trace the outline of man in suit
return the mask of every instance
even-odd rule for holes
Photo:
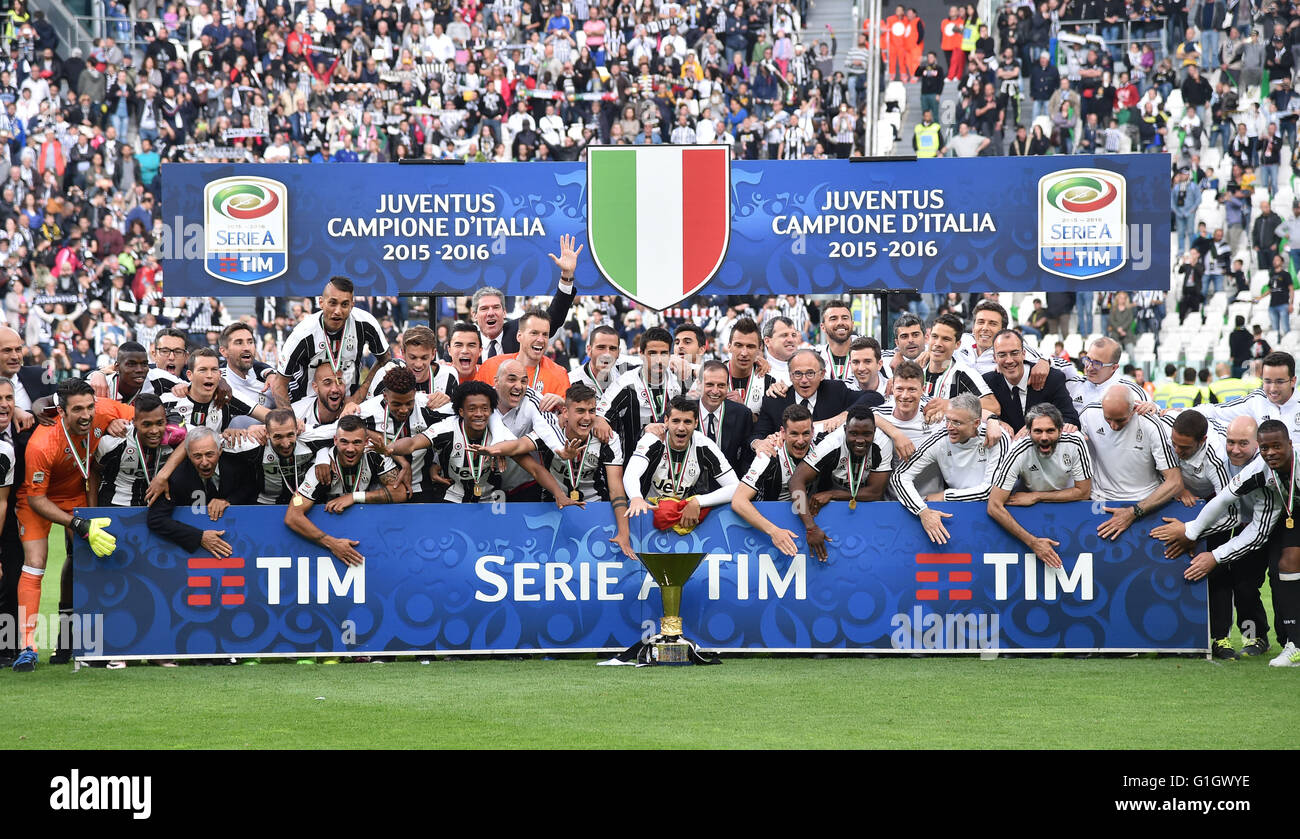
[[[30,431],[34,420],[40,420],[39,414],[33,411],[33,404],[43,398],[52,396],[54,390],[53,377],[45,367],[40,365],[23,365],[25,342],[15,330],[6,326],[0,326],[0,375],[12,381],[14,390],[14,408],[12,419],[14,433]],[[53,419],[47,419],[46,423],[53,423]]]
[[[799,350],[790,358],[788,367],[792,386],[782,397],[766,396],[753,432],[753,442],[763,440],[781,428],[784,409],[791,404],[805,405],[811,411],[815,426],[815,433],[833,430],[843,423],[849,406],[859,403],[871,408],[883,404],[883,397],[876,391],[853,392],[843,382],[825,380],[825,363],[820,354],[813,350]]]
[[[749,444],[752,434],[754,422],[752,413],[741,402],[728,400],[730,377],[726,365],[719,361],[710,360],[701,367],[699,380],[700,396],[700,429],[717,444],[737,474],[744,472],[753,456]]]
[[[23,551],[19,535],[16,511],[18,491],[22,484],[22,479],[17,477],[9,486],[3,517],[3,530],[0,536],[0,620],[8,619],[13,627],[18,626],[17,599],[17,586],[22,567]],[[9,378],[0,378],[0,457],[12,454],[11,472],[13,476],[25,476],[25,463],[24,456],[28,434],[19,435],[13,421],[14,401],[14,385]],[[0,667],[10,667],[19,653],[17,633],[9,633],[9,640],[0,643]],[[5,470],[0,470],[1,478]]]
[[[1026,364],[1022,337],[1013,330],[1003,329],[994,336],[993,349],[996,369],[982,375],[998,402],[1000,418],[1011,432],[1018,435],[1025,426],[1025,412],[1038,403],[1051,403],[1061,412],[1067,432],[1078,428],[1079,418],[1068,390],[1064,374],[1056,369],[1050,369],[1042,388],[1034,388],[1030,383],[1030,371]]]
[[[518,338],[519,320],[506,320],[505,294],[494,287],[484,287],[476,291],[471,300],[471,317],[479,329],[482,341],[480,364],[499,354],[517,353],[520,348]],[[557,293],[553,297],[547,311],[551,327],[551,338],[564,325],[575,297],[574,278],[578,256],[583,248],[583,244],[574,249],[575,237],[565,234],[561,239],[560,255],[549,254],[561,272]]]
[[[174,520],[172,514],[176,505],[187,506],[200,505],[206,512],[210,521],[218,522],[228,506],[255,504],[260,483],[242,459],[231,453],[222,453],[219,439],[214,431],[205,426],[195,426],[186,435],[187,459],[176,470],[169,481],[169,494],[158,498],[148,511],[148,528],[183,548],[192,555],[201,549],[218,558],[229,557],[233,549],[223,538],[226,530],[202,529]]]

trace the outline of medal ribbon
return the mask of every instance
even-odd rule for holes
[[[684,478],[689,458],[694,446],[694,441],[692,439],[685,454],[681,460],[681,464],[674,475],[672,451],[671,447],[667,447],[668,455],[669,476],[672,483],[671,497],[680,499],[682,490],[684,489]]]
[[[464,427],[463,419],[460,423],[460,430],[466,445],[466,458],[473,482],[477,487],[487,460],[487,456],[475,455],[469,448],[469,439]],[[485,430],[483,446],[488,444],[488,432]]]
[[[827,351],[827,355],[830,361],[833,380],[843,380],[849,368],[849,358],[847,354],[844,358],[844,362],[837,368],[835,361],[835,357],[828,344]]]
[[[333,346],[333,342],[328,333],[324,331],[327,358],[333,370],[337,373],[341,372],[341,360],[343,341],[347,326],[346,321],[344,327],[340,330],[337,347],[337,351]]]
[[[362,456],[362,460],[358,462],[356,475],[353,482],[352,492],[358,491],[361,480],[362,471],[364,464],[365,453],[363,451]],[[336,456],[332,456],[334,461],[335,466],[339,473],[341,482],[344,482],[345,490],[346,487],[344,471]],[[295,477],[296,475],[296,463],[295,465]]]
[[[86,454],[84,459],[77,454],[77,447],[67,429],[65,420],[60,420],[60,425],[65,438],[69,444],[69,449],[80,472],[88,484],[88,468],[90,457],[89,433],[85,442]]]
[[[566,464],[570,479],[570,491],[579,491],[579,480],[581,476],[582,465],[590,448],[591,442],[591,436],[589,436],[580,455],[577,460],[577,466],[574,465],[574,461],[566,459]]]
[[[865,474],[866,469],[870,461],[870,452],[864,457],[862,463],[857,472],[856,480],[855,481],[852,461],[853,457],[851,451],[848,454],[848,461],[846,470],[851,496],[850,500],[855,502],[858,491],[862,484],[862,480]]]
[[[153,475],[150,474],[147,462],[145,448],[139,439],[137,434],[133,431],[132,435],[139,449],[141,457],[141,470],[143,471],[147,484],[151,483],[158,470],[158,461],[160,453],[158,449],[154,449],[154,466]]]

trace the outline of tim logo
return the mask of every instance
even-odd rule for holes
[[[287,272],[287,218],[288,198],[286,186],[277,181],[260,177],[231,177],[209,182],[204,191],[205,272],[218,279],[242,285],[251,285],[275,278]]]
[[[1039,225],[1038,242],[1039,266],[1050,273],[1076,279],[1097,278],[1117,271],[1127,263],[1126,181],[1124,177],[1113,172],[1095,169],[1070,169],[1046,175],[1039,180]]]
[[[188,558],[187,564],[190,575],[187,580],[188,591],[186,598],[187,605],[200,607],[213,605],[215,600],[222,606],[236,606],[243,605],[245,598],[244,590],[245,580],[243,573],[245,562],[243,558],[234,557],[223,559],[208,557]]]
[[[972,563],[972,556],[968,553],[927,553],[915,555],[918,568],[915,576],[918,584],[926,584],[925,588],[919,587],[915,593],[917,601],[939,601],[942,593],[947,601],[967,601],[972,599],[972,591],[970,587],[973,577],[970,567]],[[953,584],[964,584],[953,588]]]

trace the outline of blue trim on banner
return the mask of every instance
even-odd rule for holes
[[[652,579],[612,544],[613,524],[608,504],[558,511],[551,504],[358,506],[334,517],[314,509],[312,518],[329,533],[360,539],[365,566],[352,570],[284,527],[284,507],[230,507],[219,523],[235,552],[228,561],[189,555],[147,530],[144,509],[100,508],[80,515],[111,516],[118,549],[107,560],[94,557],[82,539],[74,541],[76,612],[105,614],[102,657],[366,653],[613,650],[628,647],[655,627],[662,608]],[[1096,536],[1099,517],[1088,503],[1038,505],[1014,511],[1026,529],[1058,539],[1065,568],[1053,573],[990,519],[980,504],[943,504],[954,540],[941,548],[929,543],[916,518],[894,503],[860,505],[856,512],[837,502],[819,514],[818,521],[832,538],[830,561],[780,555],[766,538],[726,509],[713,511],[689,536],[654,531],[643,516],[632,521],[633,545],[643,551],[708,553],[683,592],[685,633],[707,648],[734,650],[945,652],[989,649],[1205,651],[1209,646],[1206,584],[1183,581],[1186,560],[1168,561],[1144,528],[1132,528],[1113,543]],[[776,525],[803,532],[788,503],[758,505]],[[177,518],[201,527],[212,527],[206,516],[178,509]],[[1159,514],[1188,518],[1195,512],[1173,503]]]
[[[933,293],[1091,290],[1088,279],[1104,276],[1105,288],[1116,290],[1168,288],[1169,156],[1130,155],[949,159],[880,163],[833,161],[735,161],[731,168],[731,241],[727,257],[702,294],[841,293],[852,290],[916,290]],[[169,295],[241,294],[315,296],[335,273],[352,277],[361,296],[412,293],[467,294],[487,284],[521,296],[553,293],[557,274],[550,258],[562,233],[587,241],[587,177],[584,163],[510,163],[453,167],[192,164],[164,164],[162,176],[166,234],[160,244]],[[270,179],[285,185],[286,203],[252,219],[222,215],[206,195],[209,183],[236,176]],[[1092,169],[1119,175],[1126,199],[1093,211],[1084,211],[1088,196],[1051,208],[1042,180],[1049,175]],[[618,294],[597,271],[588,246],[579,259],[577,286],[582,294]],[[1039,261],[1047,249],[1081,245],[1097,244],[1060,275]],[[246,262],[205,265],[204,255],[224,250],[231,241],[258,243]],[[285,274],[271,278],[287,257]],[[287,222],[288,243],[279,237]]]

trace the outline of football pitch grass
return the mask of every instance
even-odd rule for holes
[[[299,665],[289,661],[268,661],[256,666],[130,666],[123,670],[47,665],[43,659],[35,674],[0,673],[0,708],[11,719],[25,720],[0,734],[0,746],[10,749],[203,748],[643,747],[650,748],[1084,748],[1273,749],[1290,745],[1280,734],[1292,724],[1300,669],[1267,667],[1268,656],[1223,663],[1187,657],[978,659],[732,657],[717,667],[650,668],[597,667],[594,657],[554,660],[438,660],[424,666],[411,659],[382,664]],[[58,586],[45,586],[43,610],[55,611]],[[49,579],[59,579],[52,560]]]

